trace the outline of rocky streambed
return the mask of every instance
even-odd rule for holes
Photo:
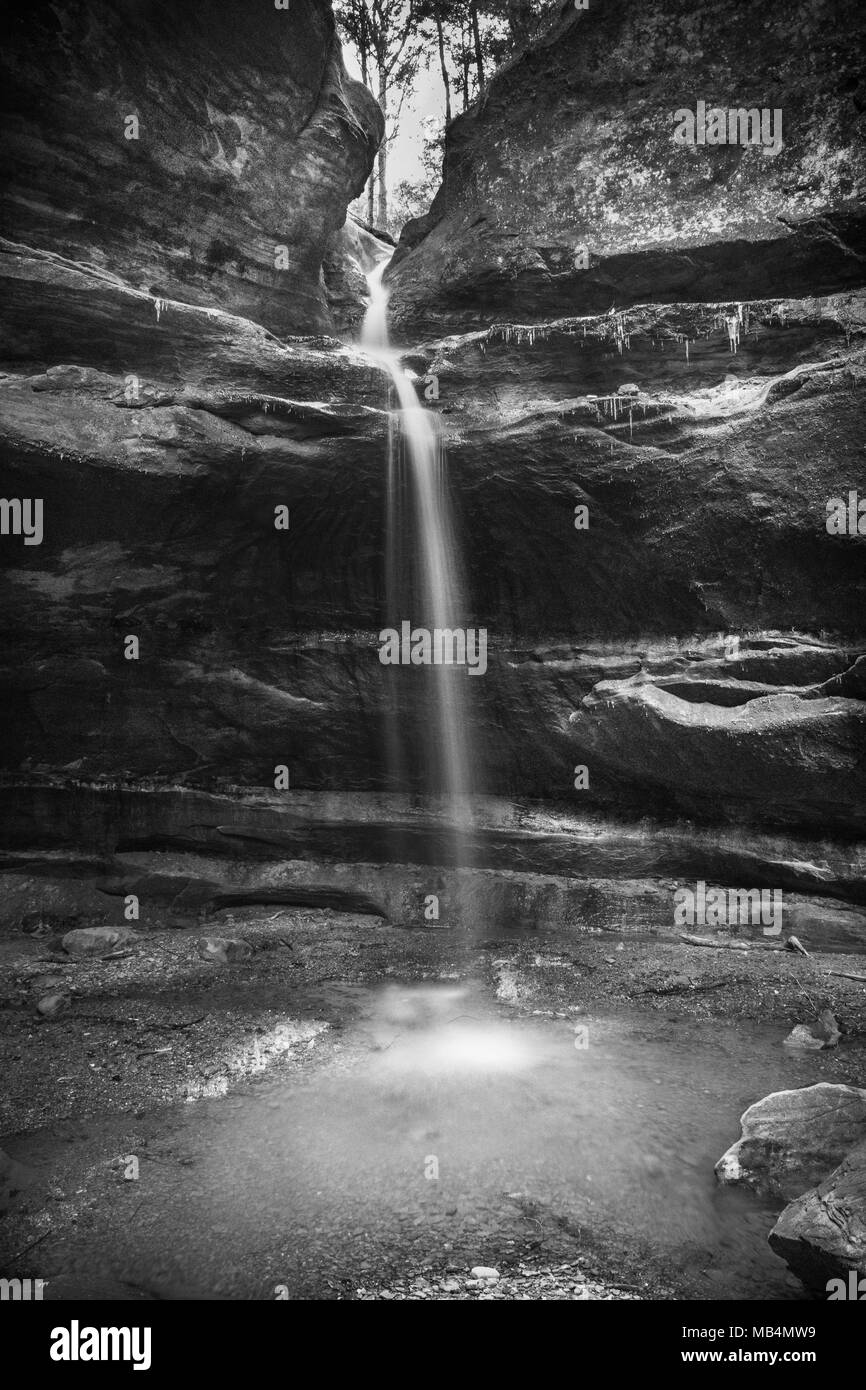
[[[831,1092],[863,1073],[863,990],[838,979],[829,993],[844,1032],[838,1047],[820,1052],[790,1051],[782,1040],[822,987],[824,960],[763,956],[733,968],[726,953],[641,941],[506,932],[474,945],[453,933],[397,930],[372,917],[323,912],[247,910],[221,923],[223,935],[247,943],[248,954],[227,965],[202,949],[195,929],[134,934],[99,959],[37,949],[4,962],[3,1052],[7,1075],[4,1263],[48,1282],[48,1297],[280,1297],[391,1297],[802,1297],[802,1290],[766,1244],[780,1202],[719,1188],[711,1169],[749,1099],[770,1090],[822,1081]],[[45,988],[67,996],[64,1011],[40,1019],[35,1003]],[[478,1265],[499,1271],[502,1287],[470,1273]]]

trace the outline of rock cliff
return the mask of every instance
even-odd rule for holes
[[[810,296],[862,285],[865,88],[857,51],[862,45],[864,16],[856,0],[797,4],[674,0],[661,7],[609,0],[582,11],[564,5],[562,20],[541,42],[518,55],[491,81],[481,101],[449,127],[441,188],[427,216],[404,229],[391,271],[393,321],[412,336],[487,325],[499,319],[536,322],[570,313],[591,313],[638,303]],[[697,128],[698,101],[711,110],[767,112],[763,141],[751,126],[743,133],[755,143],[717,142],[719,126]],[[695,144],[677,143],[678,112],[695,114]]]
[[[159,299],[173,299],[243,315],[280,334],[324,331],[332,326],[322,275],[322,261],[345,219],[347,203],[362,190],[384,127],[380,110],[367,89],[347,77],[327,0],[295,0],[284,10],[262,0],[245,7],[223,0],[177,5],[164,0],[74,0],[62,6],[15,0],[8,8],[2,59],[3,147],[0,166],[7,193],[0,231],[11,242],[120,275],[131,287]]]

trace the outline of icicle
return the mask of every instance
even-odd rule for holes
[[[157,321],[159,321],[162,310],[167,307],[167,301],[160,298],[155,298],[154,301],[155,312]]]
[[[725,324],[727,331],[730,351],[736,355],[740,338],[740,330],[742,322],[742,305],[737,305],[737,313],[729,313],[725,315]]]

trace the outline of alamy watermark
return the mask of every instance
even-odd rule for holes
[[[695,112],[685,107],[673,112],[672,119],[677,123],[673,135],[673,142],[680,145],[720,145],[761,146],[765,155],[772,157],[777,156],[783,147],[782,130],[782,110],[778,108],[708,108],[705,100],[697,100]]]
[[[769,889],[707,888],[706,881],[698,881],[694,889],[684,888],[677,889],[674,896],[674,924],[679,927],[688,926],[731,927],[735,926],[762,925],[765,937],[779,935],[782,930],[783,901],[781,889]]]
[[[0,1301],[42,1301],[44,1296],[44,1289],[48,1281],[42,1279],[16,1278],[0,1278]]]
[[[54,1361],[118,1361],[131,1362],[135,1371],[150,1369],[151,1362],[151,1329],[147,1327],[111,1327],[81,1326],[77,1319],[72,1319],[69,1327],[57,1326],[51,1332],[50,1358]]]
[[[866,535],[866,497],[861,499],[856,490],[849,490],[847,499],[836,497],[829,499],[826,505],[826,520],[825,525],[827,533],[831,535]]]
[[[395,628],[386,628],[379,632],[379,660],[384,665],[453,665],[466,667],[469,675],[484,675],[487,669],[487,630],[483,628],[430,629],[419,627],[413,628],[411,621],[403,620],[399,631]]]
[[[0,502],[0,535],[23,535],[25,546],[39,546],[43,539],[43,499],[15,498],[10,499],[2,498]]]
[[[858,1277],[858,1272],[854,1270],[848,1270],[847,1284],[842,1278],[831,1278],[825,1285],[828,1296],[828,1301],[866,1301],[866,1277]]]

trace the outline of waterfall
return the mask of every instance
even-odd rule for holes
[[[389,372],[399,408],[390,412],[388,440],[386,524],[386,625],[399,631],[406,620],[429,631],[455,629],[466,623],[460,569],[447,486],[447,460],[440,417],[422,406],[409,374],[402,367],[398,353],[389,347],[387,324],[387,295],[382,279],[387,261],[383,261],[367,277],[371,297],[362,330],[362,347]],[[469,824],[470,760],[467,738],[467,668],[437,663],[429,667],[394,667],[389,738],[390,777],[398,784],[407,785],[407,764],[424,765],[429,789],[446,797],[448,819],[459,834]],[[414,727],[423,731],[423,748],[405,749],[406,721],[399,712],[408,707],[414,717]],[[425,719],[424,700],[432,704],[430,720]]]

